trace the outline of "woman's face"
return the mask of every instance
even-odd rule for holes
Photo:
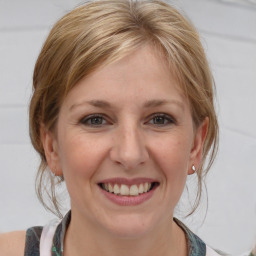
[[[123,59],[98,70],[88,77],[81,80],[68,94],[61,107],[56,129],[56,137],[49,132],[45,135],[44,144],[49,166],[59,174],[63,173],[71,200],[72,213],[91,225],[105,231],[125,236],[137,236],[164,226],[169,223],[184,187],[187,175],[191,170],[192,165],[198,166],[200,159],[202,146],[207,124],[196,130],[194,129],[188,101],[182,94],[175,79],[170,73],[165,60],[158,56],[150,46],[144,46]]]

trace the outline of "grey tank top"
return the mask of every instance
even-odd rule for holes
[[[52,221],[44,227],[38,226],[29,228],[26,232],[25,256],[63,256],[64,238],[65,234],[70,222],[71,218],[71,210],[65,216],[62,221]],[[188,256],[216,256],[221,255],[209,247],[196,235],[185,226],[182,222],[175,218],[173,219],[185,232],[188,244],[188,249],[189,253]]]

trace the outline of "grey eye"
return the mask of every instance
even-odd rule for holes
[[[100,126],[106,124],[106,121],[104,117],[100,115],[89,115],[91,116],[84,117],[81,121],[81,122],[83,125],[92,126]]]
[[[169,116],[165,114],[156,114],[150,119],[149,123],[154,125],[158,125],[160,126],[172,124],[174,123],[174,120]]]
[[[99,116],[98,117],[94,117],[89,119],[88,122],[89,120],[90,124],[95,125],[101,125],[103,122],[103,118]]]
[[[153,123],[156,124],[166,124],[168,121],[165,117],[161,116],[157,116],[153,118]]]

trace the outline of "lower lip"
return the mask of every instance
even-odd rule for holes
[[[140,194],[137,196],[121,196],[110,193],[100,188],[100,189],[107,198],[114,203],[118,205],[125,206],[132,206],[139,205],[150,199],[155,191],[156,187],[153,188],[153,189],[146,193]]]

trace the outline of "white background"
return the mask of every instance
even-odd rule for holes
[[[199,30],[215,77],[218,96],[218,102],[217,106],[220,125],[220,145],[218,157],[207,179],[207,184],[209,199],[209,207],[205,221],[203,221],[205,207],[201,207],[198,213],[184,221],[202,238],[212,246],[234,254],[240,253],[249,249],[256,238],[256,102],[256,6],[243,5],[214,0],[177,0],[172,2],[187,15]],[[0,0],[0,232],[27,228],[34,225],[43,225],[54,216],[46,212],[38,202],[34,190],[34,181],[39,159],[31,147],[28,132],[28,104],[31,93],[33,68],[37,56],[49,30],[56,20],[79,3],[79,0]]]

